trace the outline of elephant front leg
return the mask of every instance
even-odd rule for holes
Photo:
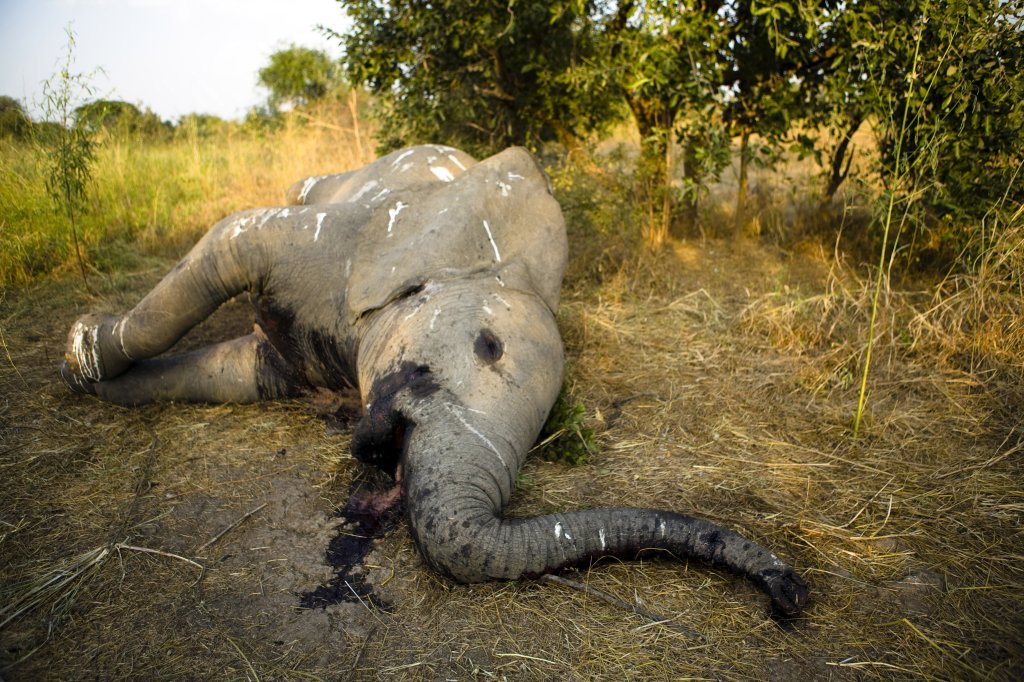
[[[81,392],[90,393],[110,402],[127,405],[164,401],[223,403],[249,403],[261,400],[291,397],[301,394],[307,387],[297,371],[288,366],[273,347],[257,334],[250,335],[178,355],[146,360],[137,363],[114,379],[74,385],[75,377],[64,374],[68,383]]]
[[[72,325],[68,337],[64,365],[60,371],[73,389],[88,392],[88,384],[112,380],[137,362],[156,356],[168,349],[196,324],[206,318],[223,303],[244,290],[257,288],[267,269],[263,245],[249,227],[260,219],[264,212],[251,211],[238,214],[218,223],[137,306],[122,316],[103,313],[83,316]]]

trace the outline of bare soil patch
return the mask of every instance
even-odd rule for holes
[[[100,298],[88,299],[74,280],[56,279],[5,294],[0,301],[0,481],[0,594],[5,614],[48,576],[64,584],[0,628],[0,668],[4,679],[537,679],[1013,679],[1024,666],[1024,540],[1021,535],[1024,395],[1017,357],[1006,366],[968,365],[903,337],[921,302],[912,294],[893,296],[870,395],[870,413],[860,439],[851,438],[860,347],[857,296],[845,296],[827,258],[813,252],[788,257],[752,243],[684,244],[657,258],[640,258],[598,282],[570,282],[559,318],[570,356],[572,389],[600,434],[602,451],[583,467],[533,461],[524,469],[511,512],[519,516],[616,502],[704,514],[769,546],[803,572],[814,594],[805,615],[785,622],[771,618],[765,597],[744,581],[697,564],[604,562],[569,576],[672,620],[662,625],[557,584],[534,582],[455,586],[426,569],[402,523],[376,541],[356,571],[375,597],[302,609],[302,596],[337,577],[326,556],[359,466],[348,454],[350,432],[325,425],[316,406],[297,401],[244,406],[158,405],[130,410],[67,392],[56,373],[67,328],[81,311],[127,309],[157,281],[169,263],[104,282]],[[251,322],[245,301],[234,301],[187,337],[186,346],[245,332]]]

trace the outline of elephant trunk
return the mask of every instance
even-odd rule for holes
[[[702,519],[660,510],[625,508],[601,508],[520,519],[504,518],[502,512],[508,501],[519,466],[536,434],[518,436],[500,430],[500,424],[466,419],[452,403],[432,402],[412,415],[403,458],[403,485],[412,534],[423,556],[434,569],[459,582],[531,578],[606,556],[631,559],[642,553],[661,551],[678,559],[694,558],[748,577],[770,595],[776,609],[788,615],[797,612],[807,600],[807,589],[800,577],[768,550],[733,532]]]

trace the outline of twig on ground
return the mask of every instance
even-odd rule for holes
[[[197,548],[196,553],[201,552],[216,542],[229,532],[238,526],[250,517],[267,506],[267,503],[263,503],[245,514],[241,517],[229,525],[216,535],[201,546]]]
[[[544,574],[540,580],[568,587],[599,599],[611,605],[624,609],[651,621],[646,627],[653,625],[663,625],[690,638],[705,641],[704,636],[693,630],[684,627],[661,615],[653,613],[594,587],[553,574]]]
[[[162,556],[177,559],[197,567],[203,572],[206,568],[201,564],[195,561],[179,555],[154,549],[126,544],[127,543],[118,543],[113,546],[117,551],[124,550],[128,550],[135,551]]]

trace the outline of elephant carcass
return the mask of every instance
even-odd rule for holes
[[[88,315],[71,326],[63,374],[73,389],[126,405],[168,399],[219,402],[298,396],[314,389],[359,388],[365,411],[353,434],[353,455],[400,478],[410,526],[420,552],[434,569],[460,582],[530,578],[605,556],[632,557],[645,550],[662,550],[681,558],[694,557],[741,574],[760,585],[782,613],[798,612],[809,596],[802,578],[769,551],[731,531],[697,518],[661,510],[625,508],[594,509],[525,519],[503,518],[519,470],[563,384],[563,348],[554,317],[567,256],[564,221],[543,172],[527,151],[515,147],[480,162],[450,147],[427,145],[394,152],[355,172],[302,180],[289,190],[292,206],[241,212],[219,222],[135,308],[123,315]],[[257,322],[255,333],[179,356],[157,357],[220,304],[244,290],[253,295]]]

